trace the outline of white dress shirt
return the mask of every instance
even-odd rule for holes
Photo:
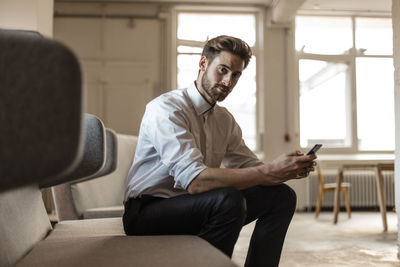
[[[251,150],[243,142],[241,129],[226,108],[216,105],[212,106],[201,96],[194,84],[187,88],[174,90],[157,97],[147,104],[145,113],[142,120],[134,160],[128,174],[125,200],[134,197],[139,197],[144,194],[162,197],[169,197],[187,193],[187,187],[196,176],[206,168],[219,168],[222,164],[227,168],[241,168],[254,166],[262,164]]]

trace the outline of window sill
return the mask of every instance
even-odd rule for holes
[[[378,154],[372,153],[366,154],[327,154],[317,155],[318,157],[317,161],[321,162],[321,165],[325,167],[328,166],[332,166],[332,167],[341,165],[346,164],[366,164],[389,163],[393,163],[395,159],[395,154],[393,153]]]

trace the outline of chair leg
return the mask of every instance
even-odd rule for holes
[[[346,210],[348,215],[348,218],[351,218],[351,212],[350,208],[349,195],[347,188],[344,188],[343,191],[345,199]]]
[[[323,191],[320,187],[318,198],[317,201],[316,210],[315,217],[318,218],[321,208],[322,204],[323,196]]]

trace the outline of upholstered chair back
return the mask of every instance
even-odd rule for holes
[[[28,253],[37,242],[41,240],[52,230],[44,205],[39,184],[49,184],[54,179],[59,179],[69,173],[77,167],[82,157],[82,107],[81,74],[78,62],[72,52],[64,46],[54,41],[41,37],[38,33],[22,31],[0,30],[0,181],[0,266],[11,266]]]

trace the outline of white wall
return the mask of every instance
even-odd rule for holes
[[[394,61],[394,65],[395,69],[394,78],[395,115],[395,135],[396,146],[395,173],[395,200],[398,219],[398,258],[400,258],[400,198],[400,0],[392,0],[392,18],[394,38],[393,39]]]
[[[54,0],[2,0],[0,3],[0,28],[7,29],[13,29],[30,30],[37,31],[41,33],[46,36],[51,37],[53,30],[53,6]]]
[[[161,82],[163,73],[162,54],[163,43],[162,38],[163,20],[158,18],[159,6],[152,4],[113,4],[81,3],[77,4],[65,3],[56,3],[55,10],[57,14],[54,19],[54,39],[61,41],[72,49],[77,55],[81,63],[84,75],[85,112],[97,115],[104,123],[106,127],[111,128],[119,133],[138,135],[140,123],[147,103],[166,88]],[[109,17],[113,15],[120,17]],[[130,19],[128,15],[135,19]]]

